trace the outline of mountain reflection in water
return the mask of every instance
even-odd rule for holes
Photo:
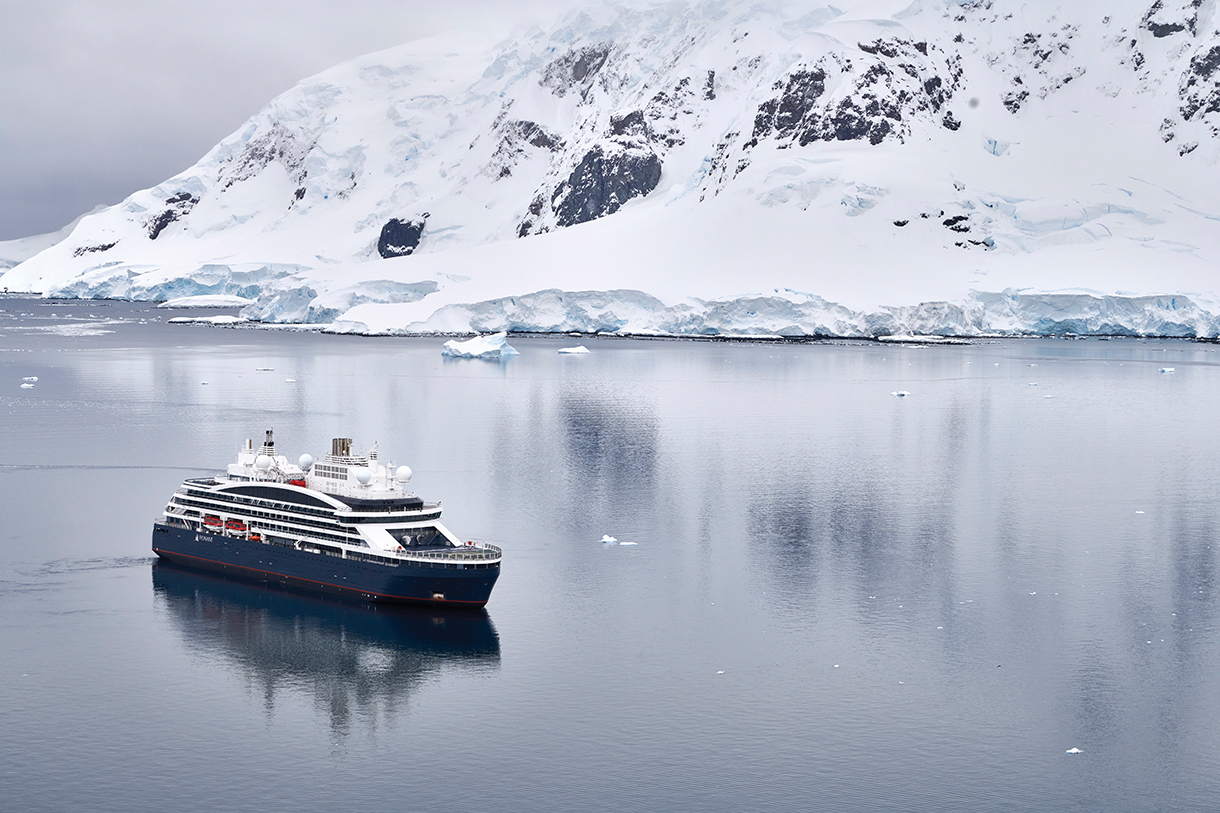
[[[403,712],[412,693],[447,668],[493,672],[500,667],[499,638],[486,611],[377,606],[303,595],[281,589],[248,584],[158,561],[151,570],[157,603],[180,630],[186,647],[210,659],[234,664],[251,685],[261,687],[268,716],[273,712],[277,693],[298,692],[310,696],[338,734],[349,732],[353,714],[366,718],[387,718]]]

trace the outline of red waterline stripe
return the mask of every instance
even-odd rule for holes
[[[326,586],[332,586],[345,591],[388,598],[415,601],[433,601],[454,604],[459,603],[485,605],[486,602],[464,600],[436,599],[428,599],[376,593],[372,591],[362,590],[340,585],[308,579],[256,568],[248,567],[172,551],[164,551],[173,556],[179,556],[241,569],[278,576],[282,578]],[[154,552],[160,555],[164,549],[153,548]]]

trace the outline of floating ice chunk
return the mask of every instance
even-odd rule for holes
[[[718,675],[722,675],[725,674],[725,671],[723,670],[719,670],[715,673]]]
[[[29,389],[34,388],[35,385],[33,383],[25,382],[20,385],[22,389],[23,388]]]
[[[603,535],[601,542],[608,544],[615,544],[619,541],[616,538],[609,535]]]
[[[1053,398],[1053,395],[1046,395],[1045,394],[1044,399],[1049,399]]]
[[[890,394],[897,397],[906,397],[912,394],[908,391],[900,390],[898,391],[894,391]]]
[[[507,332],[500,332],[484,337],[480,336],[463,342],[452,340],[445,342],[441,352],[443,356],[458,358],[465,358],[491,360],[495,361],[519,354],[516,349],[507,344]]]
[[[1038,383],[1036,382],[1029,382],[1029,386],[1038,386]]]
[[[578,346],[558,349],[558,353],[561,354],[582,355],[591,353],[588,349],[582,345],[583,346]]]
[[[1137,510],[1136,512],[1135,510],[1135,514],[1145,514],[1145,511],[1141,510]]]
[[[258,371],[274,371],[274,368],[270,367],[256,367],[255,370]]]
[[[621,546],[636,546],[638,543],[631,541],[627,541],[618,543]]]
[[[1165,367],[1161,368],[1160,367],[1158,372],[1163,373],[1175,373],[1175,368],[1171,367]]]
[[[23,381],[28,382],[38,382],[38,376],[28,376],[23,378]]]
[[[1077,754],[1082,753],[1082,750],[1077,747],[1072,747],[1074,748],[1067,749],[1065,753],[1070,754]]]
[[[208,385],[209,382],[207,381],[200,381],[201,385]]]
[[[285,378],[285,383],[296,383],[296,379],[291,378],[287,378],[286,380]]]

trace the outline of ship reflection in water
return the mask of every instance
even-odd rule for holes
[[[289,691],[310,696],[337,733],[348,733],[354,716],[375,721],[402,713],[415,690],[449,669],[482,672],[498,670],[500,662],[499,638],[486,611],[377,606],[311,596],[240,582],[159,561],[151,569],[156,600],[180,630],[188,648],[214,661],[222,659],[235,666],[251,685],[261,687],[267,714],[273,713],[277,696]]]

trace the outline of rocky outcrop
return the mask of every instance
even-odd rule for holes
[[[1155,38],[1164,38],[1180,32],[1189,32],[1192,36],[1197,34],[1198,16],[1203,0],[1171,0],[1168,6],[1161,0],[1155,0],[1141,21],[1140,27],[1151,32]]]
[[[194,196],[187,192],[182,192],[165,200],[167,208],[148,220],[146,224],[147,232],[150,240],[155,240],[170,224],[183,217],[199,202],[199,198]],[[113,242],[107,248],[113,247]],[[90,250],[100,250],[96,248]]]
[[[380,233],[377,245],[378,252],[382,258],[388,258],[411,255],[418,246],[422,237],[428,215],[426,214],[418,218],[405,220],[394,218],[385,223]]]
[[[495,150],[484,169],[485,174],[497,180],[511,176],[521,161],[525,159],[533,152],[555,153],[562,149],[565,143],[559,135],[533,121],[508,119],[503,114],[496,122],[495,129],[500,137]]]
[[[591,86],[596,76],[609,59],[611,48],[607,43],[575,48],[551,62],[543,68],[539,84],[548,89],[557,96],[562,97],[573,91],[583,96]]]
[[[226,160],[219,179],[222,190],[227,190],[235,184],[258,175],[271,163],[277,161],[281,163],[299,190],[306,176],[305,165],[306,159],[313,147],[315,139],[276,120],[266,131],[247,142],[240,152]],[[297,198],[305,193],[298,191]]]
[[[1220,42],[1195,54],[1180,81],[1180,112],[1184,120],[1192,120],[1200,118],[1210,113],[1220,113]]]
[[[593,220],[615,212],[630,199],[649,194],[658,184],[661,176],[662,164],[660,158],[644,143],[638,140],[603,140],[588,151],[567,179],[559,185],[552,197],[551,204],[558,226],[568,226]]]
[[[811,64],[798,65],[772,87],[777,94],[758,107],[750,147],[767,138],[804,146],[817,141],[866,141],[876,146],[889,137],[902,141],[911,131],[911,121],[921,115],[940,113],[958,88],[961,76],[960,57],[948,55],[927,43],[894,38],[857,45],[865,57],[854,60],[837,54],[824,57]]]

